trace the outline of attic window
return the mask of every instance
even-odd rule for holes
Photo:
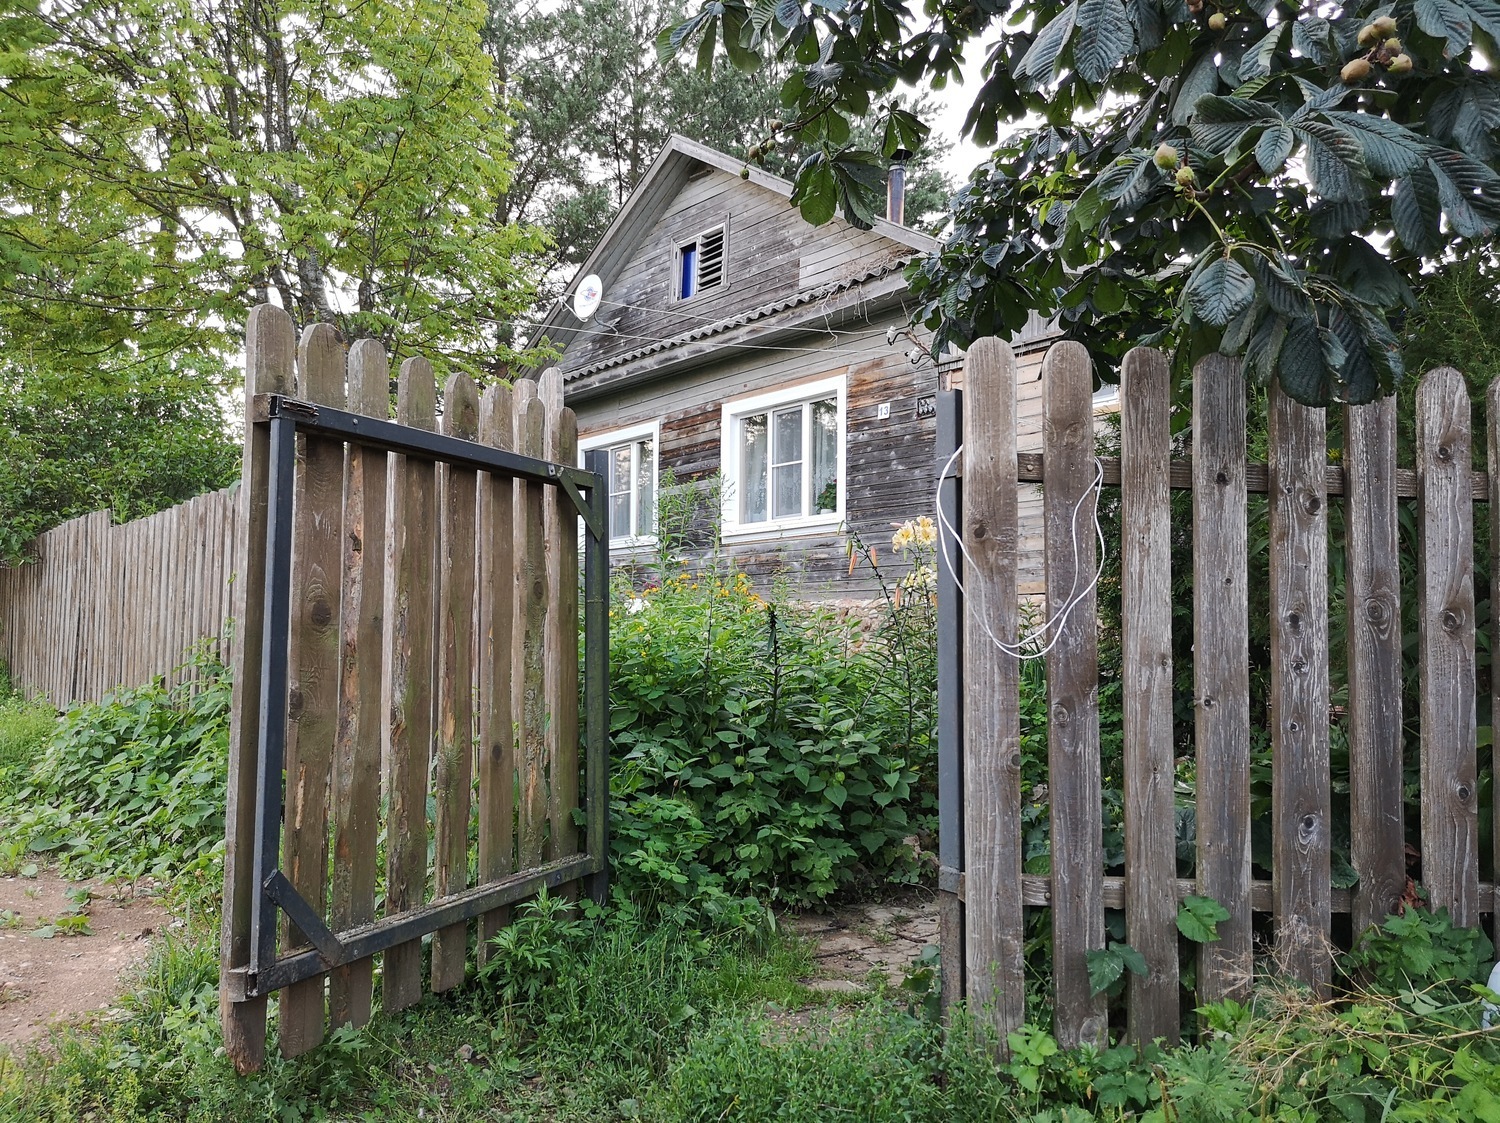
[[[725,229],[722,225],[701,234],[693,241],[680,245],[677,252],[677,295],[680,300],[690,299],[703,291],[721,286],[724,278],[725,240]]]

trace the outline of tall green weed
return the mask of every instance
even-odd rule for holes
[[[648,590],[618,589],[611,609],[612,835],[615,883],[624,894],[655,907],[737,915],[747,897],[810,904],[860,880],[912,881],[918,873],[910,837],[928,825],[935,808],[931,771],[932,682],[915,680],[896,659],[878,624],[830,608],[764,601],[743,574],[674,575]]]

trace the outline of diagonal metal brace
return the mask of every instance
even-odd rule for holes
[[[344,947],[280,870],[276,870],[266,880],[264,888],[266,895],[286,913],[289,918],[311,943],[329,969],[343,963]]]
[[[605,541],[607,537],[606,529],[602,520],[592,506],[583,496],[571,475],[564,474],[559,477],[560,485],[571,498],[579,514],[584,520],[591,534],[599,541]]]

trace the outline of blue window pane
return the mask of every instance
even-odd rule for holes
[[[696,293],[698,245],[695,243],[681,247],[679,258],[679,299],[685,299],[692,297]]]

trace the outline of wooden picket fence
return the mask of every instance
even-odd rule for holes
[[[247,408],[236,611],[240,626],[234,673],[220,1006],[228,1053],[243,1072],[263,1063],[268,995],[280,991],[279,1043],[291,1057],[319,1045],[328,1024],[361,1026],[372,1015],[375,953],[381,954],[380,1001],[387,1012],[413,1005],[423,994],[422,936],[432,933],[430,989],[443,992],[464,981],[473,918],[481,958],[515,900],[590,877],[602,889],[606,798],[607,553],[599,478],[576,469],[576,426],[556,372],[478,393],[466,375],[447,380],[439,420],[433,369],[423,358],[407,359],[399,371],[395,425],[388,420],[391,367],[379,342],[361,339],[346,351],[332,327],[314,324],[297,342],[287,313],[262,305],[251,313],[247,344]],[[586,668],[588,758],[580,791],[579,606],[579,485],[588,489]],[[429,800],[433,806],[434,867],[429,875]],[[582,840],[573,815],[587,811]]]
[[[1087,953],[1105,946],[1105,908],[1124,908],[1128,943],[1144,956],[1150,973],[1128,978],[1128,1033],[1133,1040],[1177,1039],[1183,1007],[1176,916],[1187,894],[1211,896],[1229,912],[1216,940],[1197,947],[1197,1001],[1245,996],[1257,971],[1254,916],[1270,914],[1270,965],[1324,993],[1330,984],[1333,914],[1350,913],[1355,934],[1398,909],[1407,881],[1402,788],[1402,626],[1397,499],[1416,500],[1420,530],[1420,879],[1433,904],[1468,926],[1495,910],[1495,887],[1480,882],[1472,504],[1500,497],[1500,386],[1489,395],[1489,475],[1471,470],[1471,404],[1461,374],[1446,368],[1426,374],[1418,389],[1416,470],[1397,469],[1395,399],[1344,409],[1342,463],[1329,463],[1324,413],[1271,392],[1269,464],[1247,463],[1245,382],[1236,361],[1213,355],[1197,364],[1192,385],[1192,457],[1171,458],[1168,360],[1150,348],[1131,351],[1121,371],[1121,455],[1102,464],[1104,486],[1120,488],[1125,875],[1103,877],[1097,618],[1093,593],[1074,607],[1046,659],[1051,874],[1023,876],[1018,659],[993,641],[1015,644],[1018,629],[1016,509],[1018,485],[1041,483],[1045,513],[1046,615],[1055,615],[1096,570],[1096,545],[1085,499],[1074,546],[1073,510],[1095,482],[1091,361],[1076,343],[1055,344],[1043,365],[1044,452],[1017,455],[1014,358],[1005,343],[983,339],[967,355],[963,390],[940,401],[939,464],[962,451],[941,500],[971,559],[940,585],[943,991],[948,1002],[964,999],[1005,1035],[1025,1018],[1023,951],[1028,906],[1050,908],[1056,1037],[1065,1045],[1105,1040],[1106,1000],[1091,993]],[[1251,850],[1247,493],[1269,496],[1273,877],[1253,880]],[[1196,815],[1196,878],[1177,878],[1172,700],[1171,488],[1192,490]],[[1359,884],[1351,891],[1331,887],[1328,505],[1344,503],[1351,849]]]
[[[171,678],[194,643],[213,636],[217,655],[227,663],[232,659],[232,633],[225,625],[231,614],[231,584],[238,565],[236,536],[237,487],[198,497],[148,517],[117,525],[106,509],[67,522],[37,537],[27,564],[0,568],[0,657],[18,687],[28,695],[43,694],[61,708],[74,701],[97,701],[116,688],[138,686],[160,676]]]

